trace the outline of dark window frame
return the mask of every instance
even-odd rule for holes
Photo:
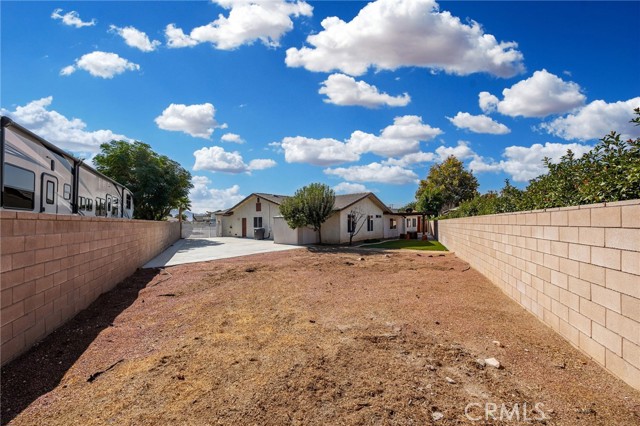
[[[55,182],[51,180],[46,180],[45,197],[45,203],[49,205],[55,205]]]
[[[254,220],[254,228],[262,228],[263,223],[263,219],[262,216],[257,216],[253,218]]]
[[[3,167],[3,189],[2,187],[3,195],[3,207],[19,210],[32,211],[35,209],[35,191],[36,187],[35,176],[36,176],[34,171],[9,163],[5,163]],[[12,167],[18,169],[25,171],[33,175],[33,188],[31,191],[27,188],[21,188],[9,185],[6,184],[6,166]],[[31,207],[24,207],[7,204],[7,198],[11,199],[11,197],[7,197],[7,192],[14,193],[13,195],[28,199],[30,198],[24,195],[30,195]]]
[[[70,200],[71,198],[71,185],[65,183],[64,185],[63,183],[63,199],[66,200]]]
[[[374,228],[373,220],[373,216],[372,215],[368,215],[367,218],[367,232],[373,232]]]

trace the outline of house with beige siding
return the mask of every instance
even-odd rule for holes
[[[416,230],[421,217],[414,213],[393,211],[374,194],[369,192],[336,196],[333,212],[322,225],[322,242],[329,244],[341,244],[349,242],[352,229],[356,230],[352,242],[378,239],[397,238],[407,233],[407,229]],[[217,235],[224,237],[254,238],[255,229],[264,229],[263,239],[272,239],[275,243],[288,244],[312,244],[318,242],[318,234],[310,228],[291,229],[280,213],[279,206],[288,196],[263,193],[253,193],[228,210],[216,212]]]
[[[264,239],[273,239],[273,232],[274,218],[280,215],[279,206],[287,196],[262,193],[253,193],[229,209],[216,212],[216,230],[218,236],[227,237],[254,238],[254,230],[259,228],[264,229]]]

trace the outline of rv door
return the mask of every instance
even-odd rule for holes
[[[41,191],[41,206],[40,213],[46,213],[57,214],[58,210],[57,201],[57,187],[58,185],[57,178],[48,174],[44,173],[42,174]]]

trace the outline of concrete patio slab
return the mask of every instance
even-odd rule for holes
[[[144,265],[143,268],[157,268],[176,265],[214,260],[269,252],[290,250],[303,248],[300,246],[276,244],[271,240],[256,240],[243,238],[225,237],[217,237],[213,238],[191,239],[180,239],[162,253]]]

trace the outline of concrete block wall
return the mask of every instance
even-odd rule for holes
[[[640,389],[640,200],[627,201],[476,217],[453,219],[439,221],[439,241],[487,277],[513,299],[597,362],[635,388]]]
[[[1,345],[0,356],[2,365],[13,359],[85,308],[101,294],[109,290],[178,239],[180,235],[179,223],[115,219],[0,211],[0,301]]]

